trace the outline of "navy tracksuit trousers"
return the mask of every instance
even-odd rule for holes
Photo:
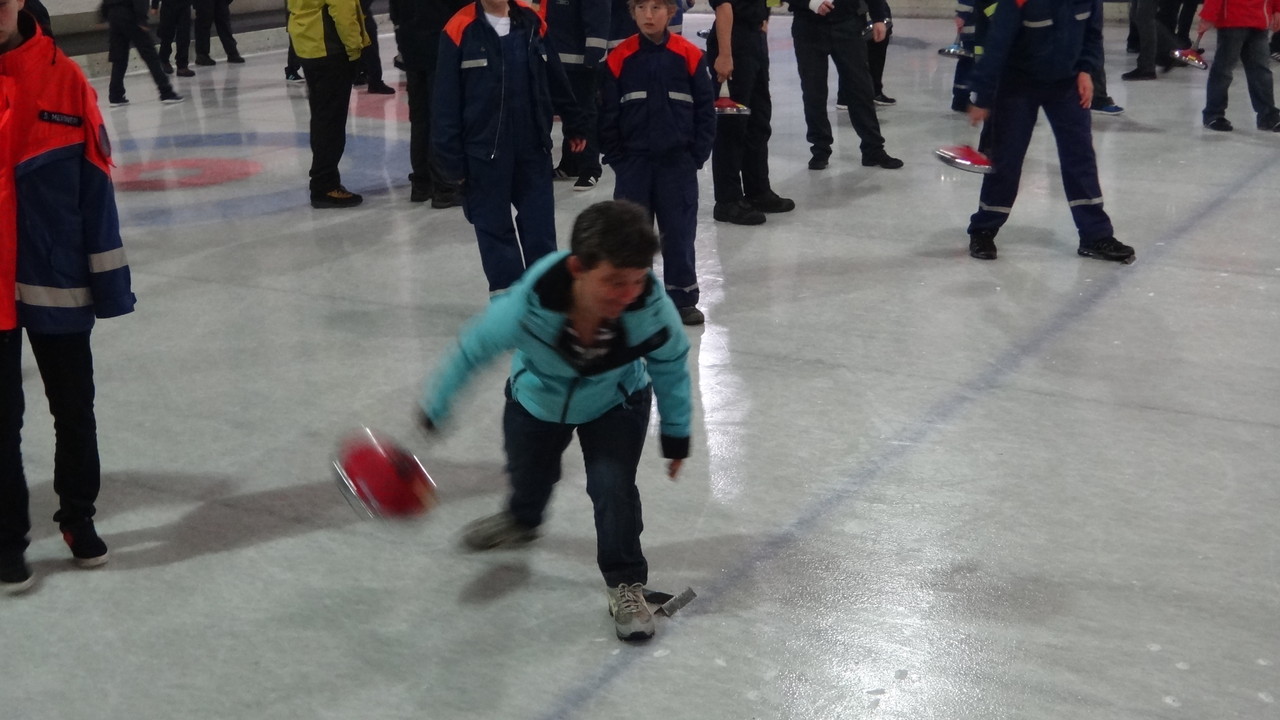
[[[678,308],[697,305],[699,294],[695,266],[695,240],[697,220],[698,196],[697,167],[686,153],[669,158],[626,157],[612,163],[616,176],[614,198],[628,200],[646,207],[656,219],[661,241],[664,287]]]
[[[1007,221],[1017,196],[1024,159],[1041,108],[1043,108],[1056,140],[1065,193],[1082,244],[1114,236],[1113,226],[1104,209],[1092,139],[1090,109],[1081,107],[1075,77],[1052,83],[1032,82],[1006,75],[999,86],[985,130],[989,130],[989,155],[995,168],[994,172],[983,176],[979,210],[971,216],[968,232],[983,231],[995,232]]]
[[[533,119],[534,106],[529,79],[527,48],[522,34],[512,33],[502,38],[506,83],[496,151],[488,160],[468,155],[466,186],[463,207],[467,219],[475,227],[482,265],[492,292],[504,290],[514,283],[528,266],[556,249],[552,157],[546,148],[547,138],[540,137]],[[512,206],[517,211],[513,225]]]

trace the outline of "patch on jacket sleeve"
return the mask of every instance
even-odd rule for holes
[[[84,118],[80,116],[63,113],[41,110],[38,117],[42,121],[74,127],[81,127],[84,122]]]

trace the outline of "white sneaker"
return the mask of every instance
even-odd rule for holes
[[[644,599],[644,586],[640,582],[631,585],[621,584],[615,588],[608,588],[609,611],[615,622],[615,630],[618,638],[624,640],[647,640],[655,634],[653,615]]]

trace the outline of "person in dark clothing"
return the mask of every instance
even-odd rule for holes
[[[353,83],[357,86],[364,85],[367,93],[389,95],[394,94],[395,90],[385,83],[383,75],[377,29],[377,25],[372,12],[373,0],[360,0],[365,19],[366,32],[370,39],[370,44],[366,46],[361,56],[360,65]]]
[[[36,22],[46,36],[52,39],[54,37],[52,31],[50,14],[40,0],[26,0],[24,7],[25,10],[34,16]]]
[[[1115,239],[1111,221],[1104,209],[1091,132],[1092,72],[1102,60],[1102,0],[1088,0],[1086,5],[1062,3],[1058,0],[998,0],[983,45],[984,50],[971,76],[974,99],[968,113],[972,124],[987,122],[994,172],[983,175],[978,211],[971,216],[969,227],[969,254],[976,259],[994,260],[997,254],[994,237],[1009,217],[1018,192],[1023,162],[1041,107],[1045,112],[1057,145],[1064,188],[1079,237],[1078,255],[1130,264],[1135,256],[1132,248]]]
[[[883,40],[887,35],[887,9],[882,0],[871,0],[869,11],[872,22],[872,37],[865,38],[867,6],[860,3],[846,2],[834,3],[829,0],[788,0],[794,15],[792,33],[801,87],[808,141],[811,146],[810,170],[821,170],[828,166],[834,140],[827,110],[828,60],[834,61],[843,86],[847,87],[849,116],[859,137],[863,166],[890,169],[902,168],[903,163],[886,152],[875,108],[875,93],[867,58],[867,42]]]
[[[440,209],[459,206],[461,202],[460,190],[455,184],[448,182],[441,171],[431,146],[432,106],[440,37],[446,24],[455,13],[474,0],[390,0],[389,10],[405,75],[410,119],[410,162],[411,202],[431,202],[431,207]]]
[[[877,41],[872,37],[866,39],[867,49],[868,65],[873,85],[874,96],[874,104],[882,106],[891,106],[897,104],[895,99],[884,94],[883,81],[883,75],[887,59],[887,51],[893,32],[893,24],[889,6],[885,2],[885,33],[883,39]]]
[[[562,145],[561,159],[555,170],[557,179],[575,179],[574,191],[588,191],[596,185],[602,172],[596,126],[597,122],[600,64],[605,56],[611,24],[610,4],[603,0],[544,0],[540,7],[548,27],[547,38],[550,49],[558,54],[575,97],[583,113],[587,133],[585,150],[575,154],[568,146],[570,139],[566,136]]]
[[[551,131],[554,112],[560,115],[574,151],[585,149],[585,126],[557,54],[547,48],[544,21],[530,6],[519,0],[479,0],[462,8],[447,24],[440,40],[432,112],[432,144],[447,180],[463,183],[465,216],[475,228],[482,264],[491,294],[503,293],[536,260],[556,250]],[[518,216],[512,221],[512,206]]]
[[[771,133],[772,103],[769,86],[769,54],[766,34],[769,9],[765,0],[710,0],[716,18],[707,42],[707,58],[711,63],[717,94],[727,84],[731,98],[751,109],[749,115],[718,115],[712,166],[715,203],[712,216],[716,221],[756,226],[765,222],[765,213],[789,212],[796,207],[792,199],[780,197],[772,188],[769,180],[768,143]]]
[[[175,72],[169,61],[176,39],[176,52],[174,58],[177,67],[176,74],[181,77],[192,77],[195,73],[189,67],[189,54],[191,35],[191,0],[151,0],[151,8],[159,10],[159,21],[158,34],[160,42],[159,54],[162,67],[167,75]]]
[[[162,67],[156,48],[156,44],[147,23],[149,9],[147,0],[104,0],[99,13],[109,26],[109,48],[108,57],[111,63],[108,99],[112,108],[128,104],[124,83],[130,46],[135,48],[150,72],[159,92],[161,102],[167,104],[183,102],[184,97],[175,92]]]
[[[194,29],[196,57],[195,64],[203,66],[213,66],[217,62],[210,57],[212,31],[215,27],[221,44],[225,53],[227,62],[236,64],[246,62],[238,52],[237,43],[232,32],[230,20],[230,5],[233,0],[194,0],[195,14],[195,25]]]

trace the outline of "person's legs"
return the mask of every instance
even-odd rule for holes
[[[107,19],[109,26],[109,46],[108,57],[111,64],[108,97],[110,103],[126,102],[124,79],[128,66],[128,56],[130,45],[129,27],[132,23],[132,14],[125,8],[113,7],[108,10]]]
[[[597,540],[597,563],[608,587],[647,583],[648,567],[639,539],[643,529],[641,501],[635,480],[646,435],[652,399],[651,389],[647,387],[627,397],[626,401],[597,418],[578,427],[578,435],[582,448],[587,478],[587,491],[593,503]]]
[[[412,185],[412,200],[416,202],[424,202],[431,199],[434,193],[434,186],[430,166],[430,133],[431,113],[430,76],[426,72],[415,69],[405,70],[406,86],[410,125],[409,157],[411,168],[410,180]]]
[[[311,114],[310,125],[310,144],[313,157],[310,173],[310,188],[313,198],[342,187],[338,166],[345,150],[347,117],[351,91],[352,64],[341,58],[303,59]]]
[[[231,28],[230,9],[231,0],[214,0],[212,11],[212,19],[225,54],[229,62],[243,62],[238,52],[237,44]]]
[[[512,218],[512,190],[514,162],[510,152],[500,152],[496,158],[488,161],[471,157],[467,158],[467,174],[463,204],[464,215],[475,229],[482,267],[488,282],[490,293],[507,289],[523,272],[525,267],[519,239]]]
[[[522,271],[541,258],[556,251],[555,208],[554,188],[552,182],[553,172],[550,156],[539,147],[532,152],[521,153],[517,156],[512,180],[511,201],[516,213],[515,222],[523,264]]]
[[[22,330],[0,331],[0,570],[9,565],[20,565],[29,541],[28,536],[31,526],[29,512],[29,493],[23,470],[20,444],[24,410],[21,362],[22,350]]]
[[[569,149],[567,136],[563,139],[561,149],[561,159],[557,169],[565,175],[572,177],[588,177],[599,178],[602,173],[598,149],[597,126],[598,107],[597,98],[599,69],[586,67],[582,65],[565,64],[564,68],[573,93],[582,111],[587,131],[587,146],[581,153],[574,153]]]
[[[175,95],[170,82],[161,64],[156,48],[155,40],[148,29],[132,23],[128,24],[129,41],[137,51],[153,78],[161,99],[167,99]]]
[[[195,15],[193,32],[196,60],[196,65],[210,65],[215,64],[209,56],[211,43],[211,36],[214,19],[214,0],[193,0],[194,11]]]
[[[660,234],[663,263],[663,280],[666,291],[678,308],[694,307],[700,298],[696,269],[695,241],[696,237],[698,198],[697,171],[691,158],[684,157],[656,169],[652,188],[654,203],[652,207]]]
[[[883,97],[883,74],[887,57],[887,50],[892,34],[891,26],[887,31],[885,39],[879,42],[874,42],[869,38],[864,37],[864,43],[866,47],[867,62],[875,98]]]
[[[842,84],[846,89],[849,116],[854,128],[860,139],[860,149],[863,156],[871,156],[883,151],[885,142],[880,130],[874,99],[877,94],[868,56],[869,43],[863,38],[858,19],[842,22],[832,28],[831,56]]]
[[[360,59],[360,70],[364,72],[371,91],[384,85],[379,46],[377,25],[372,12],[371,7],[373,0],[360,0],[365,16],[365,29],[371,40],[370,44],[362,51]]]
[[[90,332],[59,334],[27,333],[44,385],[55,430],[54,488],[59,498],[60,507],[53,519],[63,526],[74,526],[92,518],[100,488],[100,468],[94,408],[95,391]]]
[[[168,65],[176,32],[179,0],[164,0],[159,9],[159,20],[157,28],[157,36],[160,44],[158,54],[163,67]],[[171,71],[167,68],[166,72]]]
[[[504,445],[507,458],[507,469],[511,492],[507,505],[508,512],[519,526],[530,530],[541,525],[545,518],[545,511],[554,487],[561,475],[561,457],[572,438],[574,426],[543,421],[536,418],[510,396],[509,387],[503,417]]]
[[[1274,130],[1280,123],[1280,113],[1275,106],[1273,75],[1269,65],[1268,41],[1266,31],[1261,29],[1246,29],[1241,50],[1241,58],[1251,102],[1259,129]]]
[[[179,70],[189,68],[191,37],[191,4],[189,0],[183,0],[178,3],[179,7],[176,16],[176,52],[174,58],[174,63]]]
[[[753,31],[743,37],[744,64],[751,66],[749,85],[744,82],[746,97],[740,100],[751,109],[751,114],[747,116],[747,124],[742,153],[742,185],[744,197],[749,201],[770,196],[773,192],[769,181],[768,144],[771,134],[772,104],[769,85],[769,58],[766,32]],[[735,74],[739,72],[739,53],[735,51]]]
[[[1043,98],[1043,106],[1047,120],[1055,136],[1064,188],[1082,246],[1114,235],[1114,228],[1104,208],[1092,138],[1090,110],[1080,107],[1075,81],[1069,80],[1054,88],[1047,88]]]
[[[989,155],[994,166],[994,172],[984,175],[981,187],[979,210],[971,216],[968,232],[972,235],[977,232],[994,234],[1008,219],[1018,193],[1021,171],[1039,110],[1037,99],[1028,88],[1005,81],[997,93],[990,115],[984,128],[990,143]]]
[[[1217,32],[1217,47],[1209,69],[1206,87],[1206,104],[1202,113],[1202,119],[1206,126],[1218,119],[1224,119],[1228,103],[1228,93],[1233,77],[1234,68],[1240,59],[1245,37],[1245,30],[1241,28],[1219,28]]]
[[[736,203],[742,200],[742,149],[745,142],[747,117],[735,115],[718,115],[712,159],[713,188],[716,203]],[[734,59],[735,66],[734,75],[728,81],[730,96],[742,103],[742,95],[745,91],[745,81],[751,67],[743,68],[738,64],[738,46],[741,34],[735,31],[733,37]],[[706,55],[710,64],[718,53],[714,25],[708,41]],[[717,82],[715,91],[720,92],[721,84]]]
[[[800,82],[803,108],[807,131],[806,137],[815,161],[826,161],[832,153],[833,135],[826,107],[828,96],[828,76],[829,58],[832,52],[832,35],[829,24],[807,19],[805,15],[796,15],[791,22],[793,45]]]

